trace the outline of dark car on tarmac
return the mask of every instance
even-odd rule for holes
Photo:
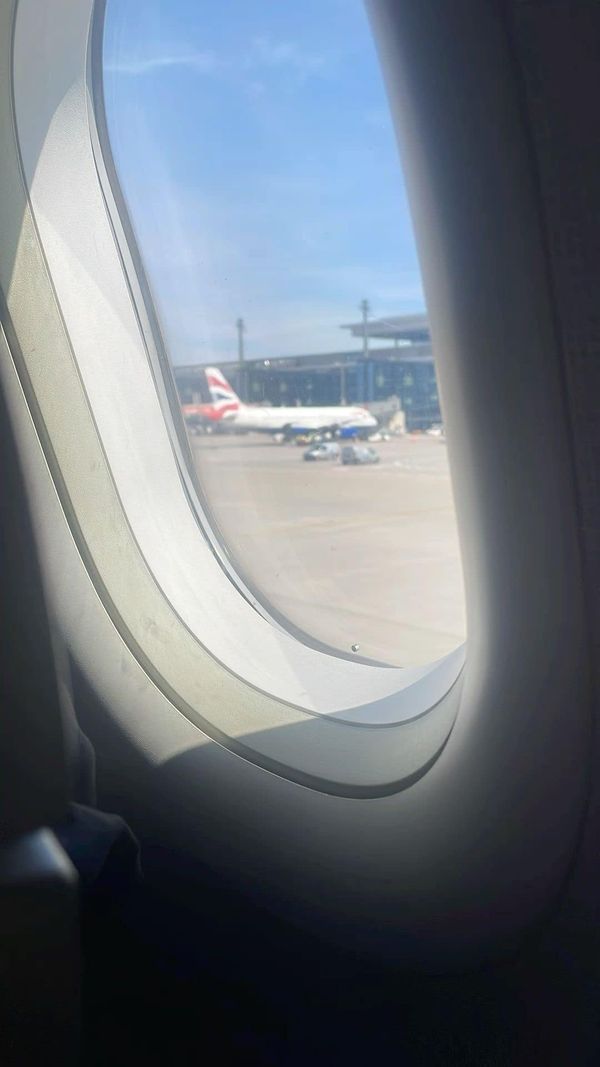
[[[341,455],[341,461],[343,465],[355,464],[373,464],[378,463],[380,458],[376,450],[371,447],[364,445],[352,444],[343,447]]]

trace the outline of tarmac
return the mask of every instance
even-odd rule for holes
[[[335,461],[305,462],[302,446],[275,443],[269,436],[200,435],[191,439],[196,468],[210,518],[238,573],[265,607],[306,635],[307,643],[395,666],[407,666],[431,662],[458,646],[465,638],[464,602],[462,572],[445,442],[425,435],[398,437],[373,445],[380,457],[378,465],[344,466]]]

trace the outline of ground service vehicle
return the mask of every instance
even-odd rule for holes
[[[339,458],[340,454],[340,447],[334,442],[324,442],[310,447],[304,453],[303,458],[308,461],[334,460]]]

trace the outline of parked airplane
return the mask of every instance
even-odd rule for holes
[[[309,407],[305,406],[283,407],[270,407],[250,406],[242,403],[219,369],[211,366],[205,370],[214,413],[213,419],[228,419],[239,429],[285,435],[290,437],[308,432],[330,430],[342,437],[366,435],[377,426],[377,421],[364,407],[354,406]]]

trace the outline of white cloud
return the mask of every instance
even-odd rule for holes
[[[154,56],[144,56],[127,58],[118,58],[114,63],[107,65],[106,69],[112,73],[132,75],[139,75],[172,69],[176,67],[185,67],[202,74],[211,74],[218,68],[218,61],[215,55],[210,52],[195,51],[181,52],[173,51]]]
[[[265,36],[258,36],[251,41],[249,56],[246,61],[246,67],[259,67],[291,71],[302,79],[321,73],[326,69],[328,58],[323,54],[307,52],[290,41],[277,41]]]

